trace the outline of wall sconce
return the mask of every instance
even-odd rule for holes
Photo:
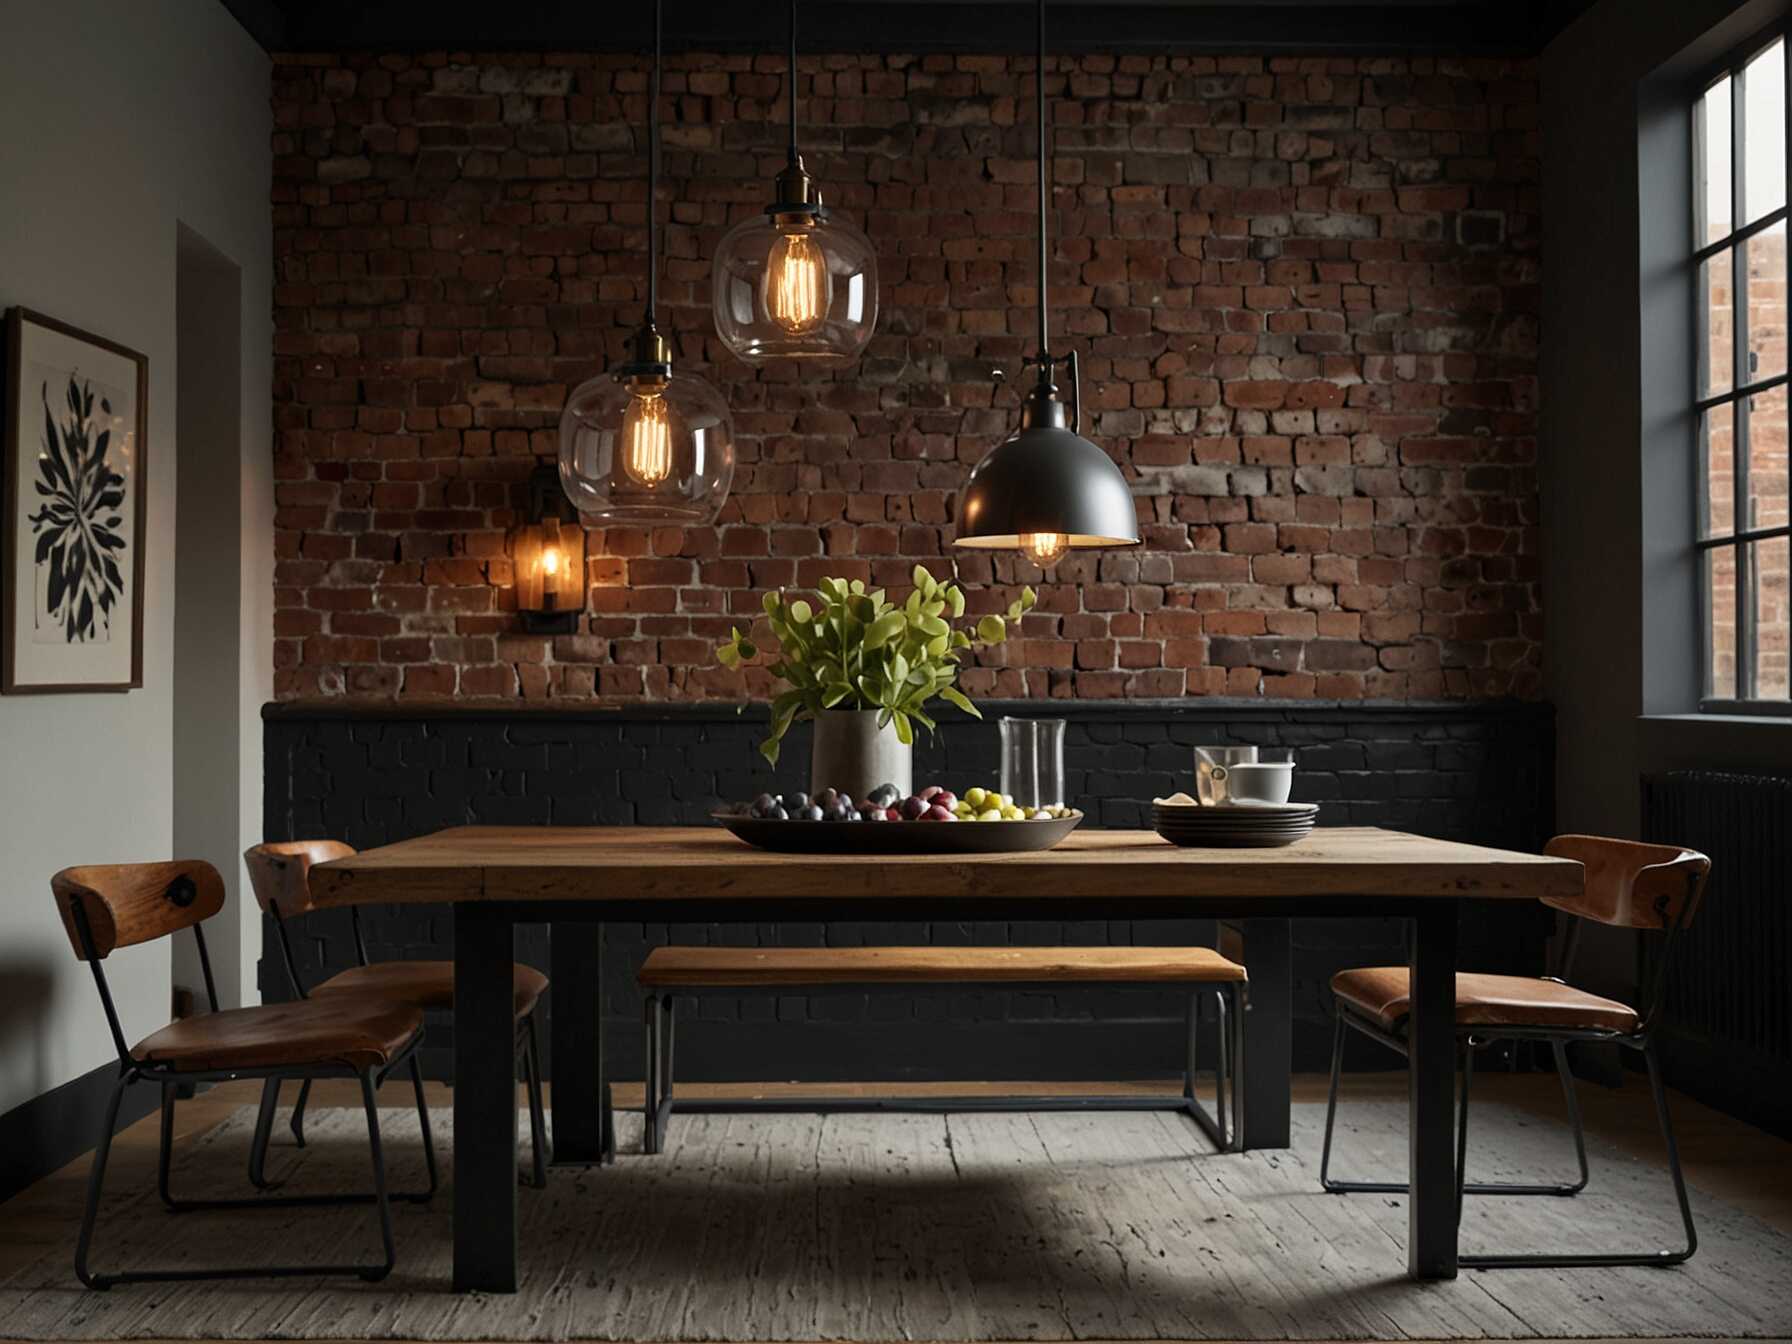
[[[525,632],[544,635],[575,634],[586,603],[586,534],[577,514],[563,492],[555,467],[538,467],[529,481],[529,522],[516,530],[512,548],[517,606]]]

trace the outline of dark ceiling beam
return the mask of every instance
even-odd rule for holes
[[[1253,3],[1215,3],[1208,0],[1064,0],[1051,6],[1050,42],[1052,50],[1155,53],[1511,54],[1536,52],[1591,0],[1257,0]],[[553,0],[224,0],[259,41],[268,23],[252,16],[278,4],[282,22],[264,45],[287,51],[547,50],[638,51],[649,43],[650,4]],[[1030,47],[1030,6],[1019,0],[811,0],[802,8],[802,44],[810,51],[1006,53]],[[731,52],[775,50],[782,41],[784,5],[750,0],[669,0],[665,22],[668,48]]]

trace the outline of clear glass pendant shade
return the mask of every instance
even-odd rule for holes
[[[723,238],[712,261],[713,307],[718,334],[735,355],[753,365],[784,357],[846,364],[858,358],[875,329],[878,307],[877,255],[869,239],[847,219],[834,213],[767,213],[744,219]]]
[[[572,392],[561,418],[559,436],[559,473],[566,495],[592,523],[709,525],[714,522],[727,496],[735,467],[734,426],[725,400],[705,380],[674,371],[668,376],[621,376],[607,373],[590,379]]]

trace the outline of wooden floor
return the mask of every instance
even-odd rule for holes
[[[1792,1235],[1792,1147],[1678,1095],[1672,1105],[1690,1183]],[[0,1206],[0,1280],[50,1247],[72,1247],[89,1162],[83,1157]],[[1660,1162],[1659,1141],[1644,1091],[1632,1086],[1618,1092],[1583,1083],[1580,1093],[1589,1135],[1654,1162]],[[750,1085],[681,1088],[686,1096],[838,1095],[999,1093],[1102,1090],[1096,1085],[1071,1084],[952,1086]],[[1552,1121],[1560,1117],[1560,1095],[1551,1076],[1490,1074],[1476,1079],[1477,1097],[1502,1101]],[[259,1085],[229,1083],[178,1106],[177,1144],[214,1127],[240,1106],[254,1104]],[[154,1182],[157,1122],[153,1116],[125,1130],[115,1145],[107,1183]],[[1344,1082],[1347,1098],[1386,1100],[1404,1095],[1404,1073],[1353,1075]],[[314,1106],[355,1105],[351,1082],[314,1087]],[[1323,1077],[1297,1077],[1294,1091],[1298,1101],[1324,1101]],[[640,1086],[618,1085],[618,1105],[640,1105]],[[452,1103],[449,1089],[432,1085],[430,1103],[445,1109]],[[396,1085],[387,1105],[408,1105],[408,1083],[400,1096]],[[5,1321],[0,1318],[0,1339],[5,1339]]]

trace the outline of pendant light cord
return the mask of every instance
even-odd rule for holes
[[[649,147],[647,210],[647,253],[648,271],[644,325],[653,326],[657,304],[657,233],[656,226],[660,139],[659,132],[659,106],[662,53],[662,0],[655,0],[653,10],[653,63],[650,78],[648,115]]]
[[[787,149],[788,161],[793,167],[800,159],[797,138],[797,0],[790,0],[788,11],[788,139]]]
[[[1045,43],[1045,0],[1037,0],[1036,94],[1039,217],[1038,262],[1038,318],[1037,329],[1042,382],[1049,382],[1051,375],[1047,310],[1047,283],[1048,255],[1047,232],[1048,192],[1044,79]]]

